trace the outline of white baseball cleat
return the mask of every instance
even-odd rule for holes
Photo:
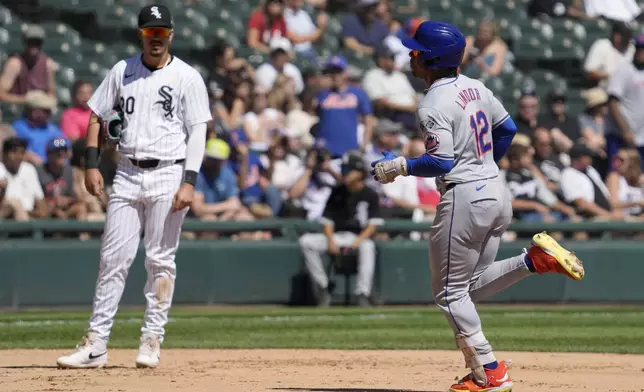
[[[136,368],[154,368],[158,365],[160,358],[160,345],[159,336],[152,334],[146,334],[141,337],[141,342],[139,347],[139,351],[138,355],[136,359]]]
[[[106,343],[94,333],[88,333],[76,347],[76,350],[72,353],[68,355],[59,357],[57,360],[58,367],[63,368],[71,368],[75,369],[84,368],[101,368],[107,365],[108,357]]]

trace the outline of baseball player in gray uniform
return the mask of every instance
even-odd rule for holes
[[[142,231],[148,277],[145,287],[146,308],[139,351],[136,361],[137,367],[157,367],[172,299],[176,273],[175,258],[184,219],[193,197],[194,188],[205,150],[206,126],[211,117],[206,86],[200,74],[192,67],[169,53],[169,46],[173,38],[172,19],[167,7],[160,5],[144,6],[138,17],[139,33],[143,49],[143,54],[117,62],[88,103],[93,112],[88,126],[86,150],[87,171],[85,180],[88,191],[97,196],[103,193],[103,179],[98,169],[100,132],[102,119],[107,138],[118,150],[120,157],[112,191],[110,195],[100,253],[100,265],[88,332],[74,352],[57,359],[59,367],[76,368],[104,367],[107,363],[107,343],[129,269],[136,255]]]
[[[625,63],[618,67],[608,80],[607,91],[609,98],[610,121],[607,125],[606,146],[610,167],[614,168],[612,160],[617,154],[618,150],[623,147],[636,147],[642,158],[642,167],[644,171],[644,111],[641,106],[644,101],[644,33],[639,33],[635,39],[635,54],[632,62]]]
[[[584,274],[582,263],[545,233],[534,235],[530,249],[522,254],[505,260],[494,262],[502,236],[512,218],[511,197],[500,176],[496,162],[505,154],[516,131],[516,126],[502,105],[483,84],[458,73],[465,47],[465,40],[458,28],[447,23],[428,21],[420,25],[414,37],[403,42],[411,51],[411,68],[414,76],[425,80],[428,88],[417,110],[418,121],[425,141],[426,153],[417,158],[402,158],[386,152],[381,160],[372,162],[374,176],[381,183],[390,183],[398,176],[437,177],[441,198],[430,234],[430,261],[433,293],[436,303],[444,312],[455,334],[457,347],[464,353],[466,367],[472,372],[452,386],[449,391],[506,392],[512,390],[513,384],[505,363],[497,360],[483,332],[474,302],[487,297],[534,273],[557,272],[577,280],[582,279]]]

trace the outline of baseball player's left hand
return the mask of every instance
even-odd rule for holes
[[[378,182],[385,184],[393,182],[398,175],[407,175],[406,166],[406,161],[404,157],[398,157],[394,154],[388,151],[383,152],[384,157],[378,160],[371,162],[371,165],[374,169],[370,172]]]
[[[183,183],[175,195],[173,200],[172,211],[175,212],[182,210],[185,208],[190,206],[192,202],[194,193],[194,186],[186,183]]]

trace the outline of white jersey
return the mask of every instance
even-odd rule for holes
[[[119,152],[126,157],[141,160],[151,159],[168,160],[185,159],[187,138],[190,127],[195,124],[208,122],[212,119],[206,86],[200,74],[192,67],[173,55],[165,67],[151,70],[142,63],[142,55],[121,60],[114,66],[90,99],[88,105],[98,117],[105,117],[115,106],[119,106],[124,115],[123,132],[119,145]]]
[[[499,176],[499,169],[493,158],[492,130],[510,116],[503,106],[481,82],[462,75],[456,77],[440,79],[429,88],[418,106],[417,117],[428,154],[454,160],[453,170],[438,179],[447,183],[461,183]]]

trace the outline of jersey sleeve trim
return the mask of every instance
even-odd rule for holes
[[[320,223],[324,225],[327,225],[334,226],[334,221],[331,220],[325,217],[321,217],[319,220]]]
[[[507,115],[500,120],[493,124],[493,129],[494,129],[501,125],[510,118],[510,114],[505,114]]]

